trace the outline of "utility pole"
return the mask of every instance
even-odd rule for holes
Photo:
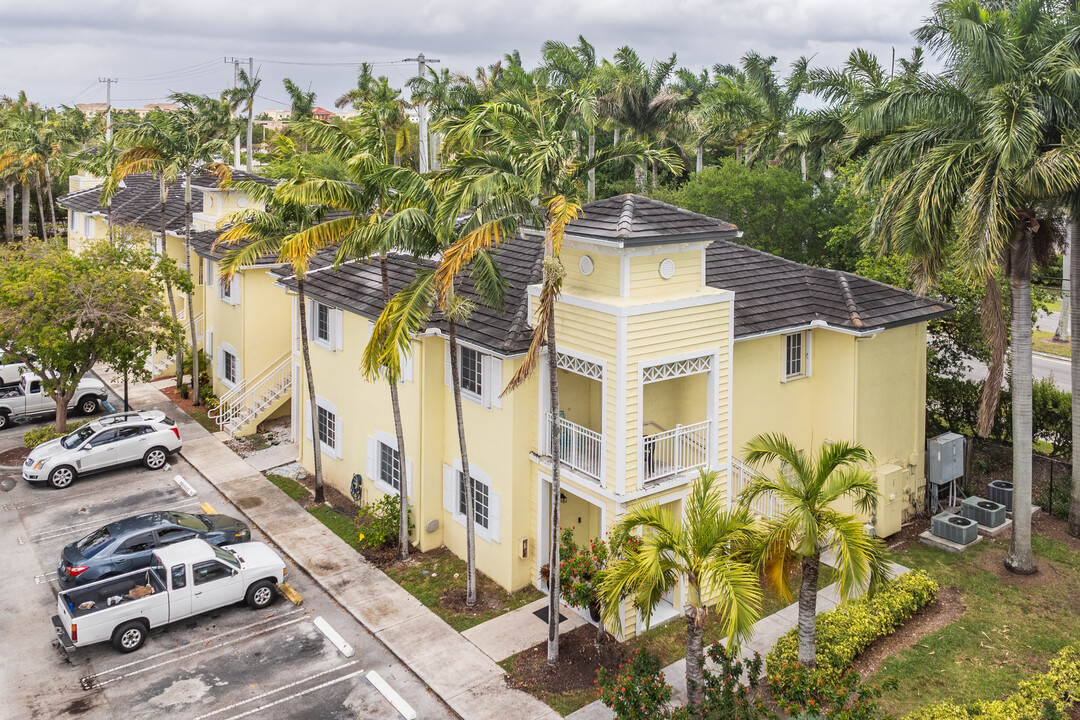
[[[419,173],[427,173],[430,169],[429,157],[430,153],[430,145],[428,136],[427,115],[426,103],[419,103],[418,108],[419,142]],[[440,63],[439,59],[428,59],[421,52],[416,58],[406,58],[403,62],[418,62],[418,76],[426,80],[426,67],[428,63]]]
[[[99,82],[106,83],[107,87],[106,130],[106,142],[111,144],[112,138],[111,105],[111,84],[118,82],[117,78],[99,78]]]
[[[248,115],[246,140],[247,148],[247,172],[253,172],[253,108],[254,94],[249,98],[250,102]],[[250,84],[254,83],[255,79],[253,65],[253,57],[249,57],[248,62],[248,81],[250,90]]]
[[[233,164],[233,169],[240,169],[240,135],[238,131],[234,139]],[[232,62],[234,70],[234,91],[239,85],[239,58],[225,58],[226,63]],[[231,115],[232,119],[236,120],[236,112],[232,110]]]

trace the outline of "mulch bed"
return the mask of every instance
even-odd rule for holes
[[[557,693],[594,688],[598,667],[616,668],[631,656],[625,644],[618,643],[609,638],[601,647],[599,653],[595,647],[596,629],[590,625],[584,625],[559,635],[559,659],[556,667],[549,666],[547,662],[547,644],[546,640],[523,651],[515,658],[512,674],[507,677],[507,685],[534,693],[539,690],[551,693]]]
[[[0,453],[0,466],[21,466],[31,451],[31,449],[23,447],[18,447]]]
[[[184,412],[189,415],[195,410],[205,412],[206,408],[205,404],[201,404],[196,408],[193,403],[193,395],[189,393],[189,398],[182,398],[174,385],[170,385],[163,388],[158,389],[175,404],[180,409]]]

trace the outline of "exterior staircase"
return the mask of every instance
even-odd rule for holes
[[[160,376],[168,369],[174,367],[174,354],[166,352],[161,351],[156,355],[148,359],[147,365],[152,377],[156,378]],[[202,347],[205,343],[203,329],[204,314],[201,313],[196,316],[196,337]],[[182,307],[178,309],[177,318],[178,322],[184,326],[184,335],[186,339],[189,332],[186,321],[186,307]],[[160,356],[155,360],[156,356]]]
[[[291,397],[292,381],[292,355],[291,350],[282,355],[269,366],[251,379],[243,378],[231,389],[221,397],[219,406],[208,413],[221,429],[234,437],[266,415],[281,407],[283,403]]]

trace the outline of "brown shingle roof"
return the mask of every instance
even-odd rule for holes
[[[738,230],[735,226],[715,218],[691,212],[657,200],[638,195],[626,194],[590,203],[582,207],[582,216],[569,224],[566,231],[568,235],[613,243],[622,246],[651,245],[677,242],[724,239],[732,239]]]

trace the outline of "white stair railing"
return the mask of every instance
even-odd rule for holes
[[[597,480],[602,480],[603,440],[599,433],[572,422],[564,418],[560,418],[560,443],[562,463]],[[546,454],[551,455],[551,413],[545,413],[546,420],[543,437],[543,449]]]
[[[708,462],[711,421],[704,421],[690,425],[678,425],[673,429],[650,435],[642,435],[639,450],[645,483],[690,469],[706,466]]]
[[[233,435],[291,389],[292,377],[292,351],[287,351],[270,366],[251,379],[243,378],[228,392],[221,397],[219,406],[208,413],[221,429]]]
[[[745,463],[733,457],[731,463],[731,480],[729,489],[732,505],[737,505],[742,491],[754,480],[761,477],[760,473]],[[758,496],[750,505],[750,510],[760,517],[767,520],[774,520],[780,518],[786,510],[786,506],[773,493],[769,492]]]

